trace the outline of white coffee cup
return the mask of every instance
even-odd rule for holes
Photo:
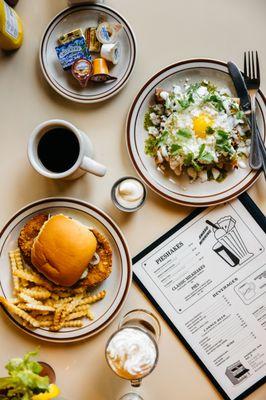
[[[42,175],[48,178],[55,179],[72,180],[77,178],[88,172],[101,177],[105,175],[106,171],[106,167],[92,159],[93,153],[93,147],[91,141],[85,133],[81,131],[68,121],[57,119],[49,120],[42,123],[35,128],[31,134],[28,143],[28,158],[33,168]],[[77,138],[79,145],[79,153],[75,163],[68,169],[62,172],[54,172],[46,168],[40,159],[38,153],[38,145],[43,135],[55,128],[65,128],[71,131]]]
[[[70,6],[79,4],[94,3],[102,3],[105,1],[103,0],[68,0],[68,5]]]

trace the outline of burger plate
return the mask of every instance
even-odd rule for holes
[[[68,198],[46,198],[30,204],[20,210],[9,220],[0,233],[0,295],[9,298],[13,297],[13,287],[9,261],[9,251],[17,248],[17,241],[20,231],[27,221],[37,214],[44,213],[53,215],[61,213],[65,215],[73,218],[88,226],[93,226],[106,236],[110,243],[113,253],[113,269],[111,275],[98,287],[94,290],[97,292],[105,289],[107,293],[104,299],[93,305],[93,312],[96,318],[92,321],[84,320],[84,326],[81,328],[65,328],[57,332],[53,332],[44,328],[30,329],[22,326],[20,319],[13,315],[3,308],[3,310],[14,324],[19,328],[30,335],[43,340],[57,342],[72,342],[82,340],[96,334],[109,325],[116,316],[124,303],[126,299],[131,282],[132,277],[131,260],[127,244],[120,230],[110,217],[96,207],[88,203],[76,199]]]

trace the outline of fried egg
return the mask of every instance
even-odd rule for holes
[[[212,117],[208,114],[206,113],[202,113],[198,116],[193,118],[193,129],[196,137],[203,138],[205,138],[207,134],[206,132],[208,127],[211,128],[213,125],[214,121]]]

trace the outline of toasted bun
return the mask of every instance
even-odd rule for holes
[[[71,286],[77,282],[88,266],[96,250],[97,241],[93,233],[84,225],[75,220],[60,214],[51,217],[43,226],[39,234],[34,241],[31,253],[31,262],[38,270],[50,280],[59,285],[67,286]]]

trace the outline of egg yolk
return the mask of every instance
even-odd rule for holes
[[[207,127],[211,127],[213,123],[213,121],[208,114],[203,114],[203,113],[193,119],[193,127],[196,137],[205,138],[206,136],[206,131]]]

